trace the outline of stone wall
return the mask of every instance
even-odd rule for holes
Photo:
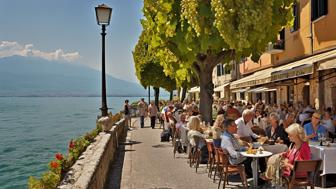
[[[127,130],[124,119],[123,119],[114,125],[110,131],[106,132],[101,132],[95,139],[96,141],[89,145],[85,152],[83,153],[72,167],[63,180],[58,188],[61,189],[99,189],[103,188],[108,174],[110,165],[113,161],[115,152],[118,146],[118,142],[122,142],[126,139]]]

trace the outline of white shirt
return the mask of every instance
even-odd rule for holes
[[[252,132],[254,131],[251,130],[252,124],[252,122],[251,121],[246,124],[245,123],[243,117],[239,117],[241,118],[238,118],[235,122],[237,126],[237,133],[239,137],[249,137],[258,138],[258,135]]]
[[[332,133],[336,132],[335,131],[335,128],[331,119],[327,119],[329,120],[323,120],[321,121],[321,125],[325,127],[325,129]]]

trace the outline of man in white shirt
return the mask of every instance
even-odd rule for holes
[[[251,120],[253,119],[254,114],[253,110],[247,109],[245,109],[242,114],[242,117],[238,118],[235,122],[238,128],[238,129],[237,133],[240,139],[247,142],[251,142],[253,137],[255,139],[259,138],[259,136],[252,131],[251,126],[252,128],[252,124]]]
[[[321,120],[321,125],[325,127],[327,131],[331,133],[335,133],[335,128],[332,120],[331,119],[331,115],[330,115],[331,113],[327,111],[325,111],[323,117],[322,122]]]

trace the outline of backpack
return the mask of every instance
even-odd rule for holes
[[[168,130],[166,130],[162,132],[161,135],[161,142],[169,142],[170,136],[170,134]]]

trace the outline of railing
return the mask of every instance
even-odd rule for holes
[[[114,125],[110,131],[106,132],[101,132],[95,139],[96,141],[91,144],[70,169],[70,170],[66,175],[58,188],[61,189],[66,189],[79,188],[84,189],[88,188],[93,189],[99,189],[103,188],[108,174],[110,165],[113,161],[118,144],[126,139],[127,129],[128,129],[125,125],[125,121],[126,120],[122,119]]]

